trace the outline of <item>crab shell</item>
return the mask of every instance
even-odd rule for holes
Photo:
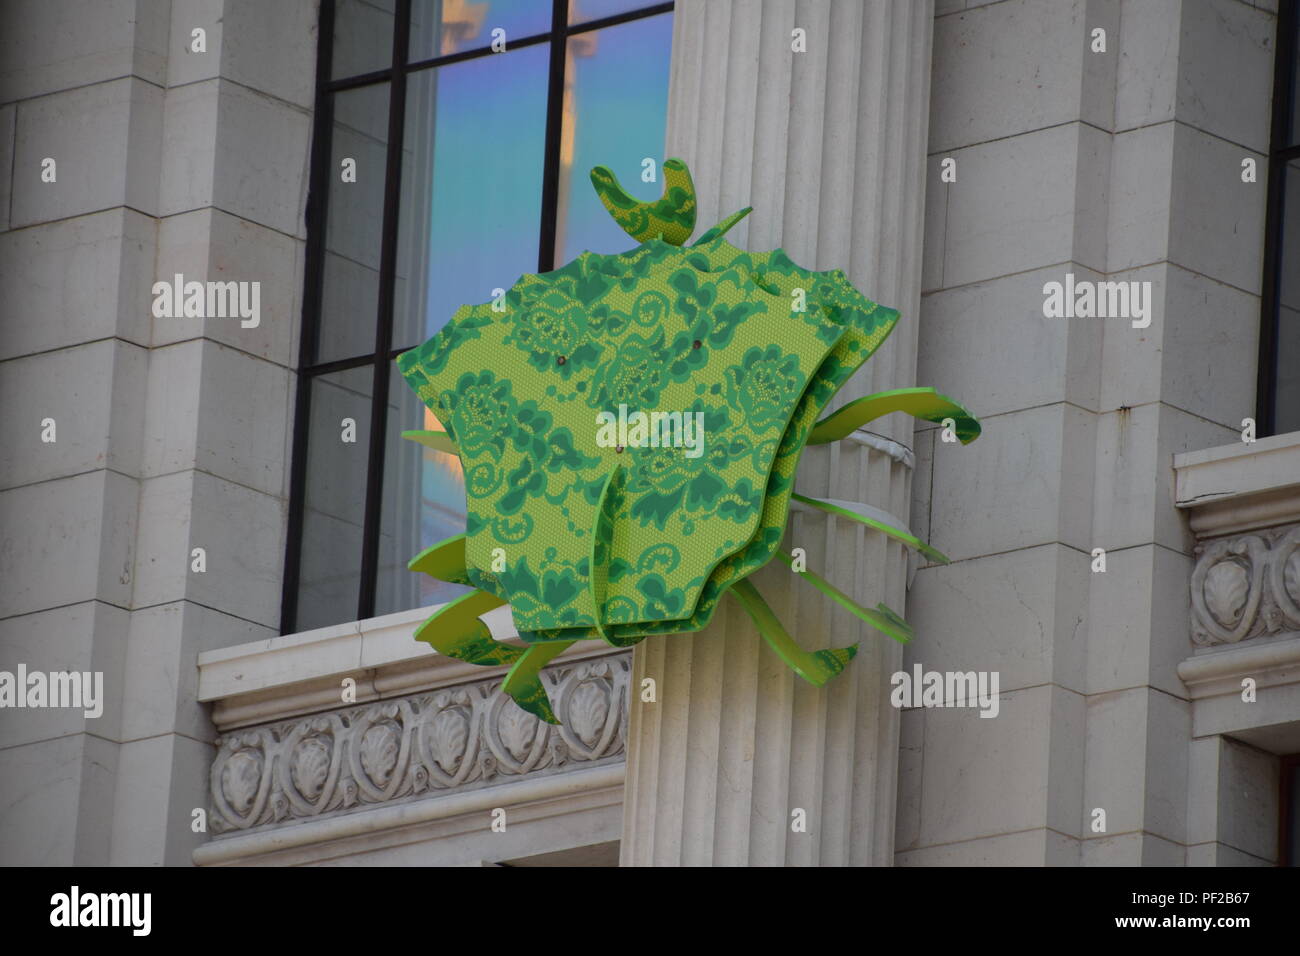
[[[840,271],[812,272],[796,265],[783,250],[750,254],[717,237],[685,249],[654,238],[621,255],[583,254],[554,272],[520,277],[501,303],[461,307],[441,333],[398,359],[403,375],[447,429],[465,468],[467,507],[464,575],[447,575],[510,603],[521,637],[530,643],[600,638],[625,646],[652,634],[693,631],[705,627],[723,593],[772,559],[783,536],[797,463],[814,424],[834,393],[888,336],[899,315],[862,297]],[[703,453],[693,458],[690,448],[598,444],[597,412],[618,413],[620,404],[628,413],[675,412],[704,417]]]

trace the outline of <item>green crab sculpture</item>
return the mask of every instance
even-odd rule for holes
[[[625,648],[653,635],[704,629],[725,593],[740,601],[771,648],[801,677],[819,686],[844,669],[857,646],[805,652],[786,631],[748,578],[778,555],[804,579],[876,629],[901,642],[912,636],[906,621],[886,606],[863,607],[780,549],[792,500],[870,526],[939,562],[948,559],[910,534],[849,503],[817,500],[793,491],[803,447],[839,440],[875,418],[898,411],[947,426],[963,444],[978,437],[980,425],[961,405],[927,387],[870,394],[821,417],[834,394],[886,339],[900,315],[863,297],[839,270],[813,272],[796,265],[784,251],[746,253],[723,238],[751,209],[737,211],[687,247],[695,222],[695,190],[682,160],[664,162],[665,194],[652,204],[629,197],[606,167],[593,169],[591,180],[610,215],[641,245],[617,256],[586,253],[548,274],[526,274],[496,301],[460,307],[442,331],[396,360],[405,379],[447,430],[404,432],[403,436],[460,457],[465,478],[467,531],[424,550],[408,568],[475,589],[437,610],[414,635],[444,654],[473,664],[510,667],[502,688],[525,710],[548,722],[557,722],[539,675],[542,667],[578,640],[601,640]],[[508,603],[524,647],[495,640],[479,615]]]

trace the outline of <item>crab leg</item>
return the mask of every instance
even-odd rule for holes
[[[416,442],[435,451],[451,454],[458,454],[450,435],[446,431],[432,430],[408,430],[400,433],[402,438]]]
[[[416,630],[414,637],[431,645],[441,654],[474,664],[485,666],[498,666],[512,663],[523,656],[526,649],[496,641],[478,615],[506,603],[501,598],[481,590],[475,590],[454,600],[438,610]],[[467,584],[465,549],[466,536],[462,534],[444,540],[427,549],[409,562],[408,568],[451,583]]]
[[[902,411],[922,420],[941,423],[948,418],[954,419],[956,436],[965,445],[980,435],[980,423],[962,405],[928,387],[899,389],[872,394],[848,403],[816,423],[806,443],[810,445],[820,444],[844,438],[866,423],[889,413]]]
[[[908,643],[915,633],[902,617],[882,603],[874,609],[864,608],[829,582],[812,571],[805,570],[796,572],[837,603],[876,629],[884,633],[901,643]],[[786,552],[778,551],[778,555],[789,564],[793,565],[794,558]]]
[[[561,723],[552,710],[548,696],[539,676],[541,669],[576,641],[537,644],[530,646],[514,664],[504,680],[502,688],[521,708],[545,722],[553,724]]]
[[[707,231],[697,240],[691,243],[691,247],[702,245],[719,238],[724,235],[732,228],[746,217],[752,211],[752,207],[745,207],[729,216]]]
[[[857,651],[857,644],[844,648],[832,648],[809,652],[798,646],[783,627],[770,607],[748,579],[741,579],[729,590],[740,602],[767,643],[789,667],[808,682],[820,687],[841,672]]]
[[[499,666],[513,663],[524,655],[526,649],[503,643],[494,639],[486,625],[478,619],[478,615],[507,603],[500,598],[485,591],[473,591],[454,600],[437,611],[415,631],[414,638],[430,644],[440,653],[469,663],[484,666]]]
[[[589,554],[589,588],[594,608],[595,627],[601,637],[608,643],[614,644],[605,628],[604,620],[609,568],[614,529],[613,525],[617,491],[622,485],[622,466],[615,466],[608,476],[602,489],[591,534],[591,546]]]
[[[408,570],[419,573],[423,573],[442,581],[458,584],[471,585],[467,575],[466,544],[467,536],[463,533],[440,541],[419,554],[408,562]]]
[[[916,537],[908,531],[867,513],[868,506],[834,499],[816,499],[794,492],[792,498],[825,512],[856,521],[881,532],[920,552],[932,560],[942,564],[949,564],[950,560],[946,555]]]

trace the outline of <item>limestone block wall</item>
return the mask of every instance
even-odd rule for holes
[[[104,0],[14,0],[0,9],[0,265],[0,526],[0,669],[103,671],[106,706],[100,718],[52,709],[7,712],[0,733],[0,862],[53,864],[184,863],[204,835],[191,831],[191,810],[204,806],[215,733],[195,696],[198,652],[277,634],[297,320],[301,297],[306,190],[317,37],[315,0]],[[260,316],[255,328],[237,318],[155,318],[152,285],[180,273],[188,280],[260,282]],[[55,442],[41,440],[46,417],[56,422]],[[206,571],[194,571],[193,549],[203,548]],[[53,181],[42,180],[46,158],[55,160]]]
[[[1269,132],[1274,16],[1271,5],[1228,0],[1003,0],[991,4],[940,1],[936,9],[918,381],[942,383],[983,418],[984,436],[968,448],[942,444],[934,427],[918,429],[912,526],[955,560],[949,567],[921,567],[908,601],[921,637],[906,651],[907,668],[1000,671],[1003,707],[992,721],[962,709],[908,710],[903,716],[896,860],[900,863],[1181,864],[1187,861],[1189,694],[1174,668],[1191,653],[1188,590],[1194,538],[1173,505],[1173,454],[1238,441],[1242,418],[1253,414],[1266,186],[1240,178],[1244,157],[1263,167]],[[1149,327],[1120,318],[1046,318],[1043,285],[1075,279],[1149,282],[1153,307]],[[1094,548],[1106,549],[1106,573],[1093,572]],[[955,159],[956,182],[940,178],[946,159]],[[1092,829],[1098,808],[1106,813],[1105,831]],[[1105,51],[1093,51],[1097,29],[1105,31]]]

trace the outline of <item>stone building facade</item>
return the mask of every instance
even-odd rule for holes
[[[912,384],[935,384],[980,415],[985,433],[968,448],[943,442],[938,427],[890,415],[836,448],[810,449],[799,490],[864,503],[904,523],[953,559],[946,567],[919,560],[877,532],[809,510],[792,514],[789,539],[857,599],[904,609],[918,636],[901,649],[769,566],[758,577],[805,646],[863,644],[855,663],[822,690],[796,682],[734,609],[698,635],[651,639],[630,651],[579,643],[544,673],[563,726],[538,725],[498,692],[502,674],[440,657],[411,638],[428,607],[282,634],[301,334],[311,309],[312,153],[322,13],[318,0],[9,0],[0,22],[0,670],[102,672],[102,714],[57,708],[0,711],[0,863],[117,865],[362,864],[1276,865],[1287,857],[1290,757],[1300,752],[1300,431],[1243,440],[1244,419],[1256,417],[1261,332],[1273,307],[1265,260],[1279,24],[1277,0],[676,0],[664,151],[691,164],[707,224],[746,204],[756,209],[731,240],[754,250],[782,247],[807,268],[843,268],[858,289],[904,313],[899,328],[839,399]],[[154,316],[154,284],[176,276],[261,283],[260,318]],[[894,675],[915,670],[998,674],[996,717],[968,707],[894,706]],[[1137,283],[1147,317],[1047,317],[1045,287],[1067,283]],[[351,39],[389,35],[408,1],[372,0]],[[494,635],[513,634],[509,614],[490,615]],[[659,688],[653,703],[636,692],[648,676]]]

